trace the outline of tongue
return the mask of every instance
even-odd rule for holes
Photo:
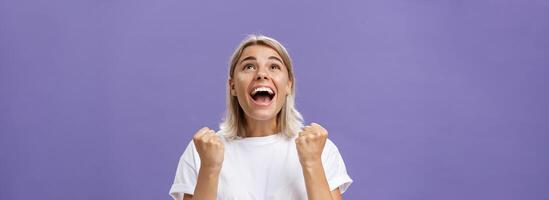
[[[271,101],[269,97],[267,96],[259,96],[255,98],[256,102],[261,103],[265,103],[265,104],[270,102]]]

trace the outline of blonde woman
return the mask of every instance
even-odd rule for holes
[[[352,182],[346,171],[344,162],[336,146],[328,138],[328,131],[316,122],[304,127],[301,114],[294,107],[295,93],[295,80],[291,60],[288,53],[281,43],[270,37],[259,35],[250,35],[241,42],[231,58],[227,86],[227,107],[226,116],[218,132],[205,127],[197,131],[181,157],[177,169],[175,179],[169,194],[175,199],[198,199],[202,200],[225,199],[247,200],[252,199],[342,199],[342,194]]]

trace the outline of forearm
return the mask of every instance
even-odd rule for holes
[[[201,167],[198,175],[197,182],[194,193],[193,198],[193,199],[202,200],[215,200],[217,197],[217,192],[220,170],[220,168],[205,167]]]
[[[329,186],[325,175],[323,167],[321,161],[313,163],[302,165],[303,174],[304,176],[307,194],[309,200],[333,200],[331,195]]]

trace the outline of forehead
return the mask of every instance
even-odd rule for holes
[[[281,59],[282,61],[281,57],[277,51],[272,48],[268,46],[262,45],[252,45],[245,48],[244,49],[239,59],[239,61],[247,57],[252,56],[257,58],[258,59],[266,59],[269,57],[274,56]]]

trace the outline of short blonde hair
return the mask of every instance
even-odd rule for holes
[[[235,50],[229,62],[229,75],[228,79],[231,80],[234,76],[234,71],[238,61],[246,47],[254,45],[261,45],[269,47],[276,51],[281,57],[288,71],[289,80],[292,82],[291,90],[286,97],[284,104],[281,109],[276,118],[277,126],[277,131],[282,133],[290,138],[296,135],[303,127],[303,117],[297,110],[295,107],[295,78],[290,57],[284,46],[279,42],[272,38],[262,35],[251,34],[244,39]],[[231,95],[231,89],[229,84],[227,84],[227,94],[226,98],[227,108],[223,122],[220,125],[220,132],[232,139],[236,138],[238,136],[246,135],[245,130],[245,114],[243,110],[239,105],[237,97]]]

